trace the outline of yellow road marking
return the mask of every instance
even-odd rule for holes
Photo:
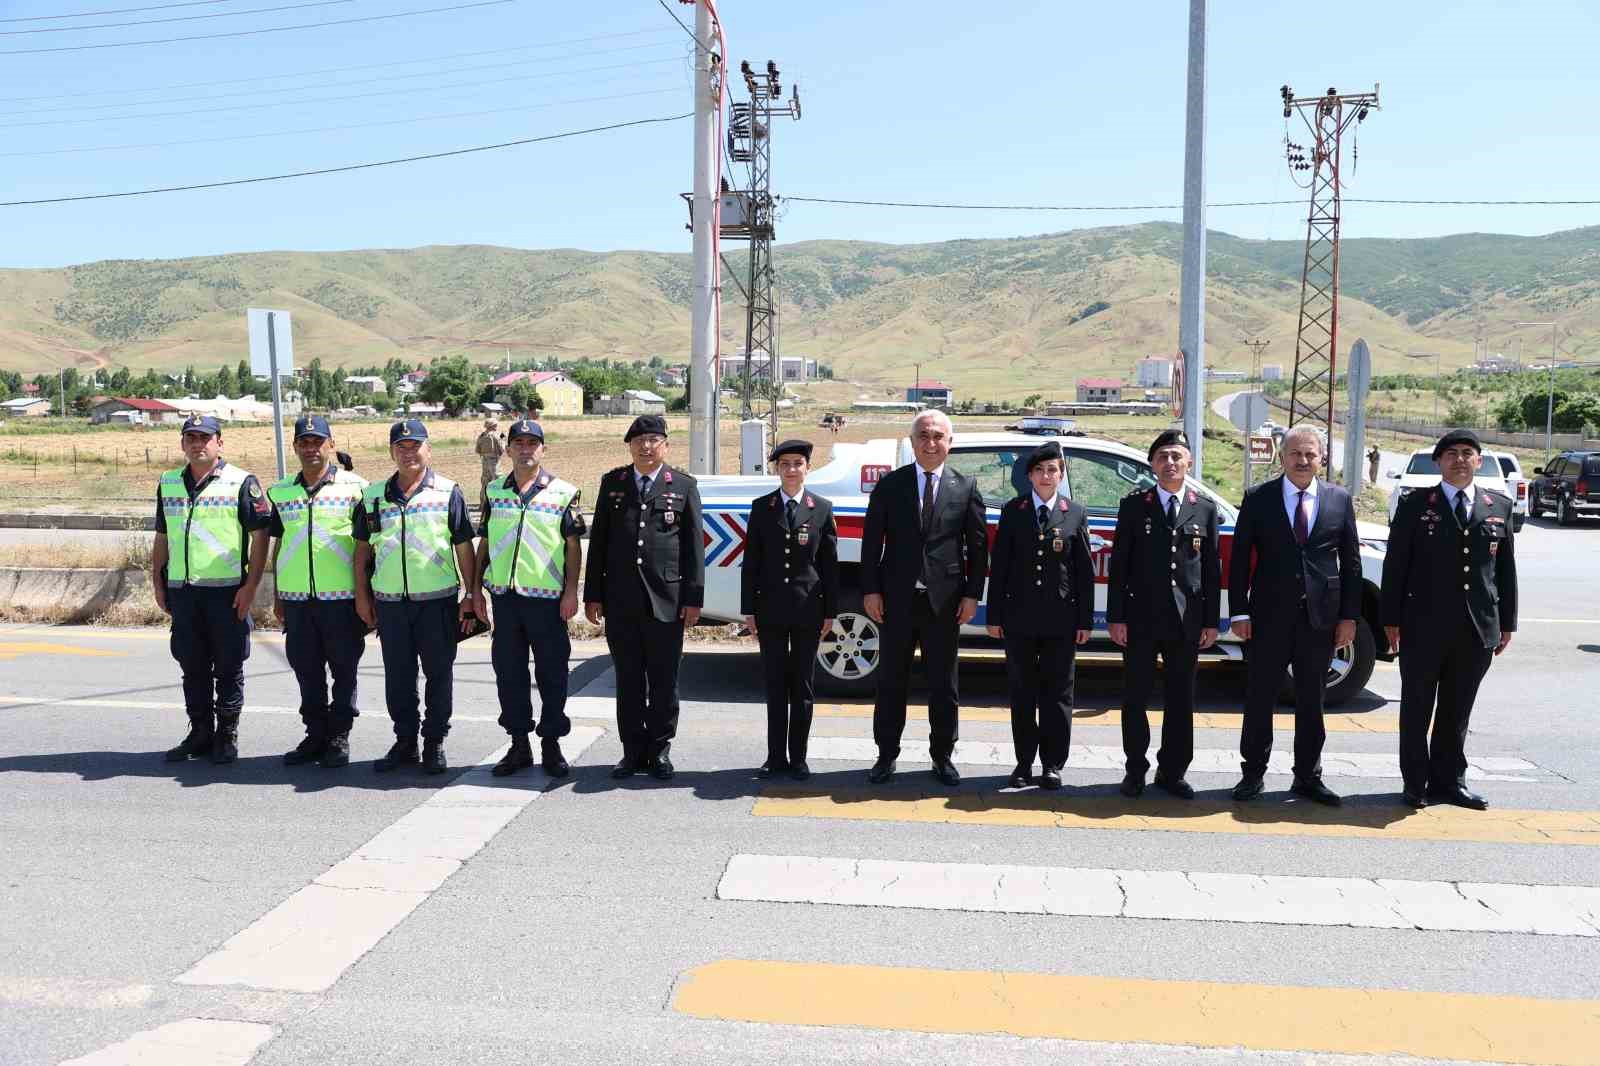
[[[1286,804],[1272,799],[1250,803],[1048,795],[1038,792],[929,794],[894,790],[841,789],[828,792],[794,786],[770,786],[762,789],[751,812],[756,816],[820,818],[987,826],[1221,833],[1272,836],[1354,837],[1372,839],[1600,846],[1600,811],[1496,810],[1477,812],[1440,804],[1417,811],[1397,805],[1352,805],[1334,809],[1311,803]]]
[[[1325,728],[1330,732],[1397,733],[1398,716],[1384,711],[1359,713],[1325,714]],[[1073,711],[1073,723],[1081,725],[1121,726],[1120,708],[1078,708]],[[1195,712],[1194,727],[1238,730],[1242,724],[1242,712]],[[872,718],[873,709],[870,704],[817,704],[814,710],[815,717]],[[1010,723],[1010,712],[1004,709],[962,707],[960,717],[963,722],[985,722]],[[1293,714],[1276,714],[1273,721],[1275,729],[1292,730],[1294,722]],[[908,707],[908,719],[927,720],[927,707]],[[1160,727],[1163,711],[1153,710],[1148,713],[1152,728]]]
[[[50,642],[20,641],[0,641],[0,660],[10,660],[26,655],[69,655],[93,657],[127,657],[127,652],[82,647]]]
[[[689,970],[672,998],[674,1010],[692,1017],[776,1024],[847,1026],[923,1032],[993,1034],[1090,1041],[1375,1055],[1405,1055],[1441,1059],[1577,1066],[1595,1063],[1595,1034],[1600,1028],[1600,1001],[1371,989],[1324,988],[765,961],[723,960]]]

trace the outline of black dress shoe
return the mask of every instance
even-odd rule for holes
[[[325,737],[308,735],[300,741],[298,745],[283,756],[283,764],[289,766],[299,765],[319,761],[326,748],[327,742]]]
[[[1120,794],[1129,798],[1136,798],[1142,795],[1145,785],[1143,775],[1129,772],[1124,777],[1119,787]]]
[[[634,755],[626,754],[616,763],[611,772],[611,778],[616,779],[624,779],[633,775],[643,769],[643,760]]]
[[[660,781],[672,780],[675,774],[675,770],[669,757],[665,754],[660,754],[652,761],[649,771],[653,778]]]
[[[1341,798],[1324,784],[1320,778],[1296,777],[1291,787],[1291,793],[1327,806],[1340,806],[1342,802]]]
[[[341,768],[349,765],[350,757],[348,731],[331,735],[320,759],[320,766],[324,768]]]
[[[531,745],[526,735],[514,736],[510,746],[506,753],[493,767],[492,774],[498,777],[511,775],[520,769],[530,768],[532,764]]]
[[[1232,798],[1236,801],[1250,801],[1260,796],[1264,790],[1264,778],[1259,775],[1247,775],[1235,787],[1232,792]]]
[[[1472,792],[1459,785],[1441,790],[1428,789],[1427,798],[1433,801],[1475,810],[1486,810],[1488,806],[1487,800],[1481,795]]]
[[[869,771],[869,782],[873,784],[880,784],[888,782],[896,772],[896,762],[894,758],[880,757],[873,765]]]
[[[934,759],[930,773],[944,785],[953,787],[960,784],[960,774],[949,759]]]
[[[1016,788],[1027,787],[1033,783],[1031,772],[1031,766],[1025,767],[1018,764],[1008,778],[1007,787]]]
[[[443,774],[448,768],[442,740],[425,740],[423,746],[421,760],[424,772],[431,775]]]
[[[759,779],[765,780],[770,778],[789,769],[786,763],[769,759],[761,765],[757,773]]]
[[[790,765],[790,773],[794,780],[799,781],[805,781],[810,779],[811,775],[811,771],[805,760],[799,760]]]
[[[1044,769],[1038,779],[1038,783],[1042,789],[1054,791],[1060,789],[1062,785],[1062,780],[1058,771],[1051,769]]]
[[[1166,777],[1158,773],[1154,779],[1154,784],[1161,789],[1174,797],[1186,800],[1192,800],[1195,796],[1195,790],[1183,777]]]
[[[559,741],[555,739],[541,739],[541,767],[548,776],[559,778],[567,776],[570,771],[570,765],[561,750]]]
[[[1422,809],[1426,807],[1428,802],[1426,795],[1422,790],[1406,787],[1402,792],[1403,801],[1406,805],[1414,809]]]

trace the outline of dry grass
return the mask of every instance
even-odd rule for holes
[[[82,569],[148,569],[150,562],[150,543],[147,537],[130,535],[117,545],[91,544],[68,541],[56,544],[0,545],[0,566]]]

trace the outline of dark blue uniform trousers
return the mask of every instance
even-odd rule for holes
[[[191,723],[204,730],[211,731],[216,723],[236,722],[243,708],[244,663],[250,652],[251,620],[237,618],[233,605],[238,586],[168,588],[167,601],[171,614],[170,650],[181,669],[185,706]]]
[[[397,738],[404,740],[416,737],[419,729],[424,740],[441,740],[447,735],[453,704],[453,666],[456,656],[456,639],[459,628],[457,600],[454,595],[424,600],[377,600],[378,629],[384,667],[387,709]],[[424,694],[425,717],[419,718],[417,683],[419,661],[426,680]]]
[[[491,653],[501,711],[498,723],[514,738],[534,731],[528,659],[531,650],[534,659],[533,676],[540,695],[541,715],[536,732],[540,738],[554,740],[569,734],[571,726],[564,707],[567,700],[571,643],[566,624],[560,617],[560,600],[507,594],[492,596],[495,627],[492,634]]]
[[[358,664],[364,652],[363,627],[352,600],[284,601],[286,657],[300,687],[300,715],[309,735],[328,736],[348,733],[359,713],[355,705]],[[332,675],[332,698],[330,704],[328,674]]]

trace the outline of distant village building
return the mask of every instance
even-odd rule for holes
[[[387,392],[387,385],[382,377],[374,376],[351,376],[344,379],[345,384],[364,394],[373,395]]]
[[[815,379],[817,375],[817,360],[795,355],[784,355],[779,357],[782,382],[801,382]],[[734,354],[721,356],[719,364],[721,378],[725,380],[744,374],[745,357],[742,351]],[[752,370],[759,374],[765,374],[769,358],[765,353],[757,353],[751,358]]]
[[[271,422],[273,415],[272,404],[268,401],[260,401],[249,395],[232,398],[220,395],[209,399],[190,397],[165,401],[177,409],[182,417],[192,414],[210,415],[224,422]],[[304,409],[303,395],[298,392],[281,392],[280,398],[283,412],[286,416],[298,416]]]
[[[654,393],[646,390],[627,390],[615,396],[603,395],[594,400],[593,408],[594,414],[617,415],[666,414],[666,399]]]
[[[1225,370],[1207,367],[1205,373],[1209,380],[1221,382],[1241,382],[1247,380],[1249,376],[1248,372],[1243,370]]]
[[[509,403],[511,392],[518,382],[525,381],[536,389],[544,414],[548,416],[580,416],[583,412],[583,391],[581,386],[560,371],[516,371],[503,374],[489,382],[497,401],[503,404]]]
[[[954,405],[953,389],[946,384],[936,380],[925,380],[916,382],[906,390],[906,403],[920,403],[926,406],[948,408]]]
[[[1283,368],[1281,364],[1264,364],[1261,368],[1262,380],[1268,381],[1283,380]]]
[[[1152,388],[1167,389],[1171,387],[1173,376],[1173,360],[1169,358],[1149,357],[1136,361],[1136,385],[1141,388]]]
[[[1473,364],[1473,371],[1480,374],[1503,374],[1516,372],[1521,369],[1519,361],[1497,354],[1492,354],[1479,359]]]
[[[1080,378],[1076,383],[1076,399],[1080,402],[1109,402],[1116,403],[1122,401],[1122,392],[1126,384],[1119,379],[1099,378]]]
[[[654,381],[658,386],[675,388],[684,387],[687,383],[687,368],[674,366],[665,368],[657,373]]]
[[[97,424],[123,422],[131,424],[177,424],[183,421],[183,412],[165,400],[125,397],[101,398],[90,407],[90,423]]]
[[[40,417],[48,415],[51,410],[51,403],[45,398],[34,396],[23,396],[0,402],[0,415],[7,417]]]

